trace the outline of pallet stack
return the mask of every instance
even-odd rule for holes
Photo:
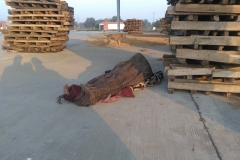
[[[223,92],[228,96],[232,93],[240,93],[240,14],[240,0],[197,0],[167,0],[169,4],[174,5],[168,7],[166,18],[172,19],[171,26],[171,31],[170,44],[172,49],[173,55],[164,55],[163,59],[163,63],[168,76],[168,89],[169,93],[173,93],[174,89],[189,90],[193,93],[197,91],[204,91],[207,95],[211,92]]]
[[[169,19],[165,18],[161,18],[160,21],[162,28],[162,32],[165,31],[167,31],[168,32],[171,26],[171,19],[169,23]],[[167,34],[168,34],[168,33],[167,32]]]
[[[74,26],[74,19],[73,17],[74,13],[74,9],[68,5],[65,1],[55,0],[5,0],[6,5],[10,6],[14,9],[9,9],[8,12],[11,16],[8,17],[8,20],[13,22],[8,26],[8,32],[5,34],[4,39],[3,49],[7,49],[8,51],[23,52],[58,52],[63,50],[69,38],[68,36],[69,32]]]
[[[125,23],[124,21],[125,26],[124,28],[124,32],[128,32],[128,34],[140,34],[144,33],[142,31],[142,20],[131,19],[127,19]]]

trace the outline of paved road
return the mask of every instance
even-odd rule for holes
[[[240,110],[239,99],[236,95],[228,99],[219,94],[212,94],[207,96],[202,93],[192,95],[186,91],[177,91],[172,95],[167,94],[167,77],[160,86],[149,88],[135,93],[136,98],[121,98],[117,103],[109,104],[97,104],[88,108],[76,106],[64,100],[62,105],[58,105],[55,100],[62,91],[61,85],[85,83],[92,78],[97,76],[112,68],[117,62],[128,59],[142,48],[141,47],[125,47],[121,48],[95,47],[83,41],[94,34],[90,32],[75,32],[71,34],[67,49],[60,53],[39,54],[35,53],[10,53],[0,50],[0,160],[7,160],[119,160],[222,160],[240,160]],[[146,47],[149,52],[143,53],[150,63],[154,71],[163,70],[162,63],[156,59],[170,52],[167,46]],[[4,36],[0,35],[1,44]]]

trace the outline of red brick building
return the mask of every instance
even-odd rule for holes
[[[5,21],[0,21],[0,30],[7,29],[7,25]]]
[[[103,22],[99,24],[99,30],[117,30],[118,29],[117,26],[117,22]],[[122,22],[120,22],[120,30],[123,30],[124,28],[124,23]]]

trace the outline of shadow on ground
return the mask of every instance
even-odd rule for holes
[[[100,159],[104,160],[109,159],[136,159],[133,155],[121,140],[114,132],[94,110],[93,108],[79,107],[65,101],[63,105],[57,105],[55,98],[62,93],[58,93],[60,84],[70,83],[79,80],[70,80],[63,77],[55,71],[49,70],[44,67],[40,59],[36,57],[32,57],[30,61],[25,63],[23,61],[24,57],[19,54],[14,57],[13,62],[6,67],[1,75],[0,86],[0,94],[1,100],[0,111],[0,159],[26,159],[31,158],[36,160],[51,159]]]

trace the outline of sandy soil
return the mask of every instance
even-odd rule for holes
[[[122,39],[121,42],[121,46],[154,46],[165,45],[169,45],[169,38],[165,36],[161,35],[146,35],[142,34],[144,35],[126,35],[126,38]],[[107,42],[106,36],[105,36],[102,34],[97,34],[93,36],[97,38],[89,38],[84,41],[91,43],[92,45],[99,46],[107,46],[106,42]],[[115,40],[111,40],[110,45],[111,46],[118,46],[117,42]]]

